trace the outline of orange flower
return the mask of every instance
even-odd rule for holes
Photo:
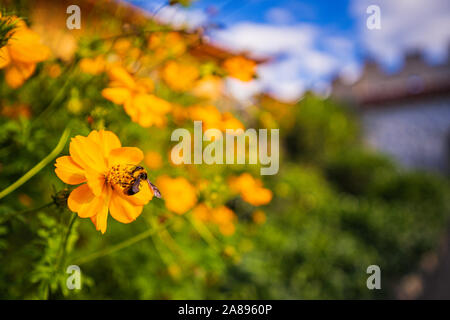
[[[5,106],[0,109],[0,115],[4,116],[8,118],[15,119],[22,117],[28,119],[31,117],[31,111],[29,106],[24,104],[16,104],[18,105],[9,106]]]
[[[70,155],[57,158],[55,172],[60,179],[67,184],[75,185],[82,184],[70,193],[67,203],[70,210],[77,213],[80,218],[90,218],[98,230],[104,233],[107,227],[108,210],[114,219],[122,223],[129,223],[133,221],[141,214],[144,205],[148,203],[153,197],[153,192],[146,180],[147,172],[137,165],[145,158],[140,149],[133,147],[122,147],[118,137],[112,132],[102,130],[98,131],[94,130],[87,137],[79,136],[72,138],[69,149]]]
[[[168,84],[170,88],[176,91],[186,91],[192,88],[192,87],[199,76],[199,70],[194,66],[186,64],[181,64],[174,61],[169,61],[165,66],[162,72],[162,77],[164,81]]]
[[[195,86],[192,91],[193,94],[199,97],[214,100],[219,98],[223,91],[223,82],[221,78],[216,76],[209,75],[204,77],[196,82]]]
[[[45,69],[48,74],[51,78],[56,78],[60,76],[62,71],[61,72],[61,68],[58,63],[54,63],[49,65],[45,68]]]
[[[221,127],[222,131],[226,132],[226,129],[236,130],[239,129],[245,130],[245,128],[241,121],[236,118],[229,112],[225,112],[222,116],[222,122]]]
[[[271,190],[262,187],[262,181],[258,179],[253,178],[249,173],[245,173],[238,177],[233,177],[229,179],[228,183],[231,190],[235,192],[240,194],[243,200],[255,206],[265,205],[270,202],[272,198],[272,194]]]
[[[213,209],[211,213],[212,219],[211,217],[212,222],[216,223],[219,227],[220,232],[224,235],[228,236],[232,235],[235,231],[235,227],[234,223],[233,223],[236,218],[235,214],[232,210],[225,206],[220,206],[220,207]]]
[[[132,45],[131,41],[125,38],[121,38],[117,40],[116,40],[113,46],[114,51],[119,55],[125,55],[130,49]]]
[[[232,210],[225,206],[221,206],[212,209],[205,204],[201,203],[194,208],[193,212],[193,216],[198,220],[204,222],[211,222],[218,225],[219,229],[222,234],[227,236],[232,235],[235,231],[235,227],[234,223],[237,218],[235,214]]]
[[[178,56],[182,54],[186,51],[186,45],[183,40],[181,36],[178,32],[155,32],[151,34],[148,40],[148,48],[154,51],[154,54],[157,60],[161,60],[169,56]]]
[[[193,208],[197,201],[197,197],[195,188],[184,177],[171,178],[168,176],[164,175],[159,177],[156,181],[161,193],[165,200],[165,204],[167,209],[178,214],[182,214]]]
[[[79,66],[81,70],[85,73],[95,75],[97,75],[105,71],[106,66],[106,62],[103,57],[103,56],[100,55],[95,58],[84,58],[80,60]]]
[[[239,80],[247,82],[253,79],[255,75],[256,63],[253,61],[241,56],[237,56],[226,59],[223,65],[224,69],[227,71],[228,75]]]
[[[157,152],[152,151],[148,151],[145,155],[145,157],[144,161],[147,167],[154,170],[161,168],[163,164],[163,161],[161,155]]]
[[[12,88],[18,88],[34,73],[37,63],[46,60],[50,54],[50,50],[45,46],[41,44],[39,35],[35,32],[29,29],[23,21],[16,17],[13,17],[13,20],[17,21],[16,27],[12,36],[4,47],[0,48],[0,69],[5,68],[5,78],[8,85]]]
[[[109,70],[110,86],[102,90],[102,96],[116,104],[123,105],[126,112],[131,118],[135,122],[139,123],[143,127],[149,127],[154,125],[160,127],[166,123],[166,115],[171,109],[170,103],[154,95],[147,93],[153,90],[153,82],[149,79],[141,79],[135,80],[123,67],[114,67]]]
[[[216,107],[212,105],[202,106],[199,105],[189,106],[188,111],[190,119],[194,121],[202,121],[203,129],[205,131],[212,128],[221,129],[222,114],[220,112]]]
[[[193,215],[197,220],[202,221],[204,222],[209,221],[210,209],[206,204],[202,203],[200,204],[198,204],[193,210]]]
[[[240,129],[244,129],[244,125],[229,112],[221,113],[214,105],[200,106],[195,105],[188,108],[189,115],[192,121],[198,120],[202,121],[203,126],[203,130],[207,130],[213,128],[218,129],[224,132],[228,129],[234,129],[232,130]]]

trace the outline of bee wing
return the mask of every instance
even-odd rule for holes
[[[154,196],[160,199],[162,198],[161,194],[158,188],[148,180],[147,181],[148,183],[150,188],[152,191]]]

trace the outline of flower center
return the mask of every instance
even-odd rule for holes
[[[147,179],[147,174],[146,170],[142,167],[133,165],[123,165],[119,164],[112,167],[109,171],[106,177],[106,181],[114,188],[122,192],[127,195],[133,195],[139,192],[140,186],[141,181]]]

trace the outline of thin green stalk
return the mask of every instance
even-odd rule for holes
[[[61,152],[65,145],[69,137],[70,133],[70,129],[68,126],[64,131],[57,145],[50,154],[49,154],[35,166],[31,169],[15,182],[5,189],[0,192],[0,200],[6,196],[18,188],[30,179],[35,175],[48,164]]]
[[[64,239],[61,243],[58,254],[55,265],[57,267],[55,268],[56,272],[59,272],[64,262],[66,254],[67,244],[70,235],[72,231],[73,226],[78,215],[74,214],[73,214],[70,221],[66,231],[64,235]],[[48,281],[45,286],[44,297],[45,300],[47,300],[51,291],[50,288],[50,282]]]
[[[191,215],[185,215],[186,219],[190,222],[199,234],[213,249],[218,251],[219,249],[218,241],[217,240],[206,226],[201,221],[197,220]]]
[[[167,251],[161,249],[161,245],[158,240],[160,240],[161,240],[160,235],[164,229],[156,232],[152,236],[152,238],[156,251],[159,255],[163,263],[168,267],[170,266],[172,260],[173,260],[171,256],[169,255]],[[157,225],[155,219],[150,217],[149,221],[153,229],[155,229]],[[156,236],[159,236],[157,240]]]
[[[64,262],[66,254],[67,244],[68,240],[72,230],[72,228],[74,224],[77,217],[77,214],[73,213],[72,216],[71,220],[67,229],[64,240],[62,243],[59,256],[60,256],[59,262],[58,265],[58,270]]]
[[[137,235],[117,244],[107,248],[98,251],[83,257],[76,259],[72,264],[80,265],[108,255],[130,246],[151,236],[170,225],[172,223],[171,221],[156,229],[150,229],[143,232]]]

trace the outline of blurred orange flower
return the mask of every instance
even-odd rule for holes
[[[219,98],[223,91],[223,80],[219,77],[211,75],[204,77],[197,81],[192,91],[193,94],[197,96],[202,98],[206,98],[214,100]]]
[[[236,193],[240,194],[243,200],[255,206],[258,206],[268,204],[272,199],[272,191],[268,189],[263,188],[261,180],[253,178],[249,173],[244,173],[238,177],[231,177],[228,182],[230,189]]]
[[[108,210],[114,219],[122,223],[129,223],[133,221],[141,214],[144,205],[152,199],[153,193],[145,178],[137,175],[140,171],[136,171],[136,167],[145,157],[140,149],[133,147],[122,147],[120,141],[116,135],[110,131],[94,130],[87,137],[79,136],[73,137],[69,147],[70,155],[57,158],[55,172],[60,179],[67,184],[75,185],[82,184],[70,193],[67,203],[70,210],[77,213],[80,218],[90,218],[98,230],[104,233],[107,227]],[[135,187],[137,182],[139,191],[133,195],[129,195],[129,187]]]
[[[224,61],[223,66],[229,76],[247,82],[253,79],[255,75],[256,63],[253,61],[241,56],[236,56],[227,59]]]
[[[5,78],[8,85],[12,88],[18,88],[34,73],[37,63],[45,60],[50,56],[50,52],[49,48],[41,44],[40,36],[35,32],[31,30],[26,26],[25,22],[14,16],[12,20],[16,22],[16,27],[12,36],[4,47],[0,48],[0,69],[5,68]]]
[[[165,200],[165,204],[167,209],[178,214],[182,214],[193,208],[197,201],[197,197],[195,188],[189,182],[189,181],[182,177],[172,178],[166,175],[164,175],[157,178],[156,183],[161,192],[162,196]]]
[[[84,58],[80,60],[79,65],[80,69],[85,73],[91,74],[93,75],[97,75],[105,71],[106,65],[106,60],[105,62],[103,55],[102,57],[101,55],[94,58]]]
[[[236,218],[235,214],[232,210],[225,206],[221,206],[213,209],[211,213],[212,218],[211,220],[219,226],[219,229],[222,234],[226,236],[232,235],[235,231],[235,227],[234,223],[233,223]]]
[[[0,114],[8,118],[15,119],[22,117],[28,119],[31,117],[31,111],[29,106],[25,104],[16,104],[18,105],[8,106],[3,106],[1,109]]]
[[[178,63],[172,60],[166,64],[162,71],[162,78],[167,84],[170,88],[176,91],[186,91],[192,88],[192,87],[199,76],[199,72],[197,68],[191,65]]]
[[[148,43],[148,48],[154,51],[156,59],[160,60],[165,58],[169,56],[177,56],[183,54],[186,50],[186,45],[181,36],[178,32],[153,32],[149,38]]]
[[[109,76],[110,80],[109,87],[102,90],[102,96],[116,104],[123,105],[126,112],[131,118],[135,122],[139,123],[143,127],[149,127],[154,125],[160,127],[166,123],[166,115],[172,108],[170,103],[154,95],[147,93],[153,91],[153,82],[148,78],[144,78],[135,80],[123,67],[114,67],[109,70]]]
[[[160,153],[153,151],[148,151],[145,155],[144,161],[147,167],[154,170],[161,168],[163,164],[163,161],[161,156]]]
[[[130,50],[132,43],[131,45],[131,41],[125,38],[120,38],[114,42],[113,47],[114,51],[118,54],[121,55],[125,55]]]
[[[227,236],[232,235],[235,231],[235,227],[234,223],[237,218],[235,214],[232,210],[225,206],[220,206],[216,208],[211,208],[207,205],[205,203],[201,203],[196,206],[193,211],[193,216],[198,220],[204,222],[211,222],[219,226],[219,230],[222,234]]]
[[[48,65],[45,69],[48,74],[51,78],[56,78],[60,76],[62,71],[60,65],[56,63],[51,63],[53,64]]]
[[[203,129],[205,131],[213,128],[218,129],[224,132],[228,129],[236,130],[237,129],[244,129],[244,125],[229,112],[221,113],[216,107],[212,105],[203,106],[195,105],[188,108],[188,112],[191,120],[196,121],[202,121]]]

